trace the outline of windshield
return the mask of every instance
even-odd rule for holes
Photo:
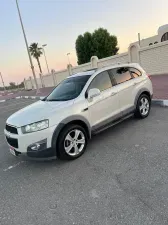
[[[80,76],[69,78],[60,83],[51,93],[45,100],[46,101],[66,101],[71,100],[79,96],[79,95],[83,89],[86,83],[90,77],[90,75],[86,75],[84,76]]]

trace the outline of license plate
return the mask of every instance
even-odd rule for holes
[[[15,149],[10,147],[10,153],[15,156],[16,156]]]

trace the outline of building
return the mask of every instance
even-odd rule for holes
[[[140,40],[140,47],[145,47],[153,45],[161,42],[166,41],[168,40],[168,24],[167,24],[165,25],[164,25],[160,27],[159,28],[157,34],[157,35],[144,39]],[[133,43],[130,45],[137,44],[138,44],[138,41]]]

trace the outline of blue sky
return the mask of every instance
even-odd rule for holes
[[[168,13],[167,15],[168,4],[168,0],[82,0],[18,0],[29,44],[33,42],[38,42],[39,44],[43,44],[47,43],[46,52],[50,69],[60,70],[61,69],[66,68],[67,62],[66,52],[71,52],[70,59],[73,65],[76,65],[75,41],[78,35],[88,31],[92,31],[100,27],[107,28],[110,33],[116,35],[118,38],[118,44],[121,52],[127,51],[129,43],[137,40],[137,33],[140,32],[142,38],[148,37],[156,34],[159,26],[168,23]],[[23,78],[31,75],[31,73],[28,58],[16,8],[15,0],[0,0],[0,7],[1,11],[0,20],[0,26],[1,30],[0,37],[0,49],[1,53],[0,60],[0,70],[2,73],[6,84],[10,81],[20,82]],[[41,62],[44,73],[46,72],[46,67],[44,61],[44,57],[42,57]],[[39,72],[36,62],[34,61],[37,75]]]

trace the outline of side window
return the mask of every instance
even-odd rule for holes
[[[142,74],[140,71],[134,68],[129,68],[131,75],[135,78],[140,77]]]
[[[122,67],[118,68],[115,68],[110,71],[110,74],[112,74],[117,84],[120,84],[127,81],[131,80],[132,78],[128,68],[126,67]]]
[[[93,88],[97,88],[101,91],[103,91],[112,87],[112,85],[109,75],[107,71],[105,71],[101,73],[96,76],[91,83],[88,90],[92,89]]]

